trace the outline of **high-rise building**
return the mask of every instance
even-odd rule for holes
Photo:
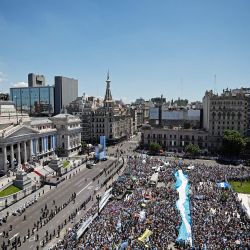
[[[61,76],[55,76],[55,114],[60,114],[66,107],[68,105],[74,100],[78,97],[78,80]]]
[[[211,91],[206,91],[205,95],[203,98],[203,128],[208,131],[211,138],[211,148],[220,148],[224,132],[225,129],[235,130],[239,132],[243,135],[245,135],[247,131],[249,122],[248,119],[248,98],[245,94],[240,92],[236,92],[226,89],[221,95],[215,94]]]
[[[27,113],[32,116],[50,116],[54,114],[54,86],[43,86],[39,87],[28,87],[14,88],[10,88],[10,100],[12,100],[17,110],[18,111],[22,113]]]
[[[44,75],[37,75],[33,73],[29,73],[28,76],[28,86],[31,87],[38,87],[45,86],[45,79]]]
[[[216,136],[222,136],[225,129],[238,130],[243,136],[248,126],[247,114],[248,110],[248,100],[246,96],[242,93],[235,93],[230,90],[225,89],[221,95],[215,94],[211,91],[206,91],[205,95],[203,99],[203,126],[211,135]]]

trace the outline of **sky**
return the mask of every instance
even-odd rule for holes
[[[45,0],[41,1],[27,0],[0,0],[0,92],[9,92],[9,88],[15,86],[22,86],[27,84],[27,75],[31,72],[45,75],[47,84],[54,85],[54,76],[61,75],[77,79],[79,83],[79,96],[83,94],[98,96],[104,96],[106,75],[109,68],[111,83],[111,90],[114,98],[128,102],[140,97],[146,99],[162,95],[168,99],[186,98],[191,101],[201,100],[206,90],[212,90],[221,93],[223,88],[250,87],[250,0],[211,0],[207,1],[193,0],[100,0]]]

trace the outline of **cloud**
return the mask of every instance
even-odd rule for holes
[[[2,72],[0,72],[0,83],[2,83],[7,80],[7,79],[4,73]]]
[[[13,87],[28,87],[28,83],[24,82],[18,82],[14,84],[13,83]]]

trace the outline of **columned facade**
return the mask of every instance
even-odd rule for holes
[[[0,128],[0,175],[5,174],[9,170],[13,170],[20,166],[21,166],[25,169],[25,165],[42,158],[54,154],[56,147],[65,147],[65,152],[69,155],[72,153],[77,153],[81,145],[81,127],[79,118],[72,116],[68,117],[68,115],[61,115],[51,118],[40,118],[38,119],[34,118],[25,124],[21,120],[15,123],[10,119],[11,123],[3,122],[1,111],[1,106],[8,105],[5,109],[14,104],[7,102],[9,103],[4,104],[0,102],[0,124],[2,125]],[[8,112],[11,112],[15,109],[13,108]],[[10,118],[12,113],[9,113]]]
[[[20,166],[29,162],[33,161],[33,158],[36,158],[49,153],[53,153],[56,147],[56,136],[54,133],[53,135],[49,135],[44,137],[40,137],[33,139],[29,139],[21,141],[19,141],[15,143],[0,145],[1,150],[0,151],[0,158],[2,161],[3,166],[2,170],[7,173],[8,169],[15,169],[15,167]],[[39,151],[39,141],[41,142],[40,146],[41,148]]]

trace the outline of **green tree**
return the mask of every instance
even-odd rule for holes
[[[200,153],[200,149],[198,145],[195,145],[191,143],[189,144],[185,147],[185,151],[186,153],[191,155],[194,156],[198,155]]]
[[[61,147],[57,147],[55,150],[56,155],[59,156],[63,156],[65,154],[65,150]]]
[[[246,142],[239,132],[234,130],[225,130],[224,133],[222,147],[222,151],[223,155],[228,156],[239,156],[239,155],[244,149],[246,145]]]
[[[160,144],[156,143],[151,143],[149,147],[150,151],[156,153],[157,151],[158,153],[160,149],[161,151],[161,147],[162,148]]]

